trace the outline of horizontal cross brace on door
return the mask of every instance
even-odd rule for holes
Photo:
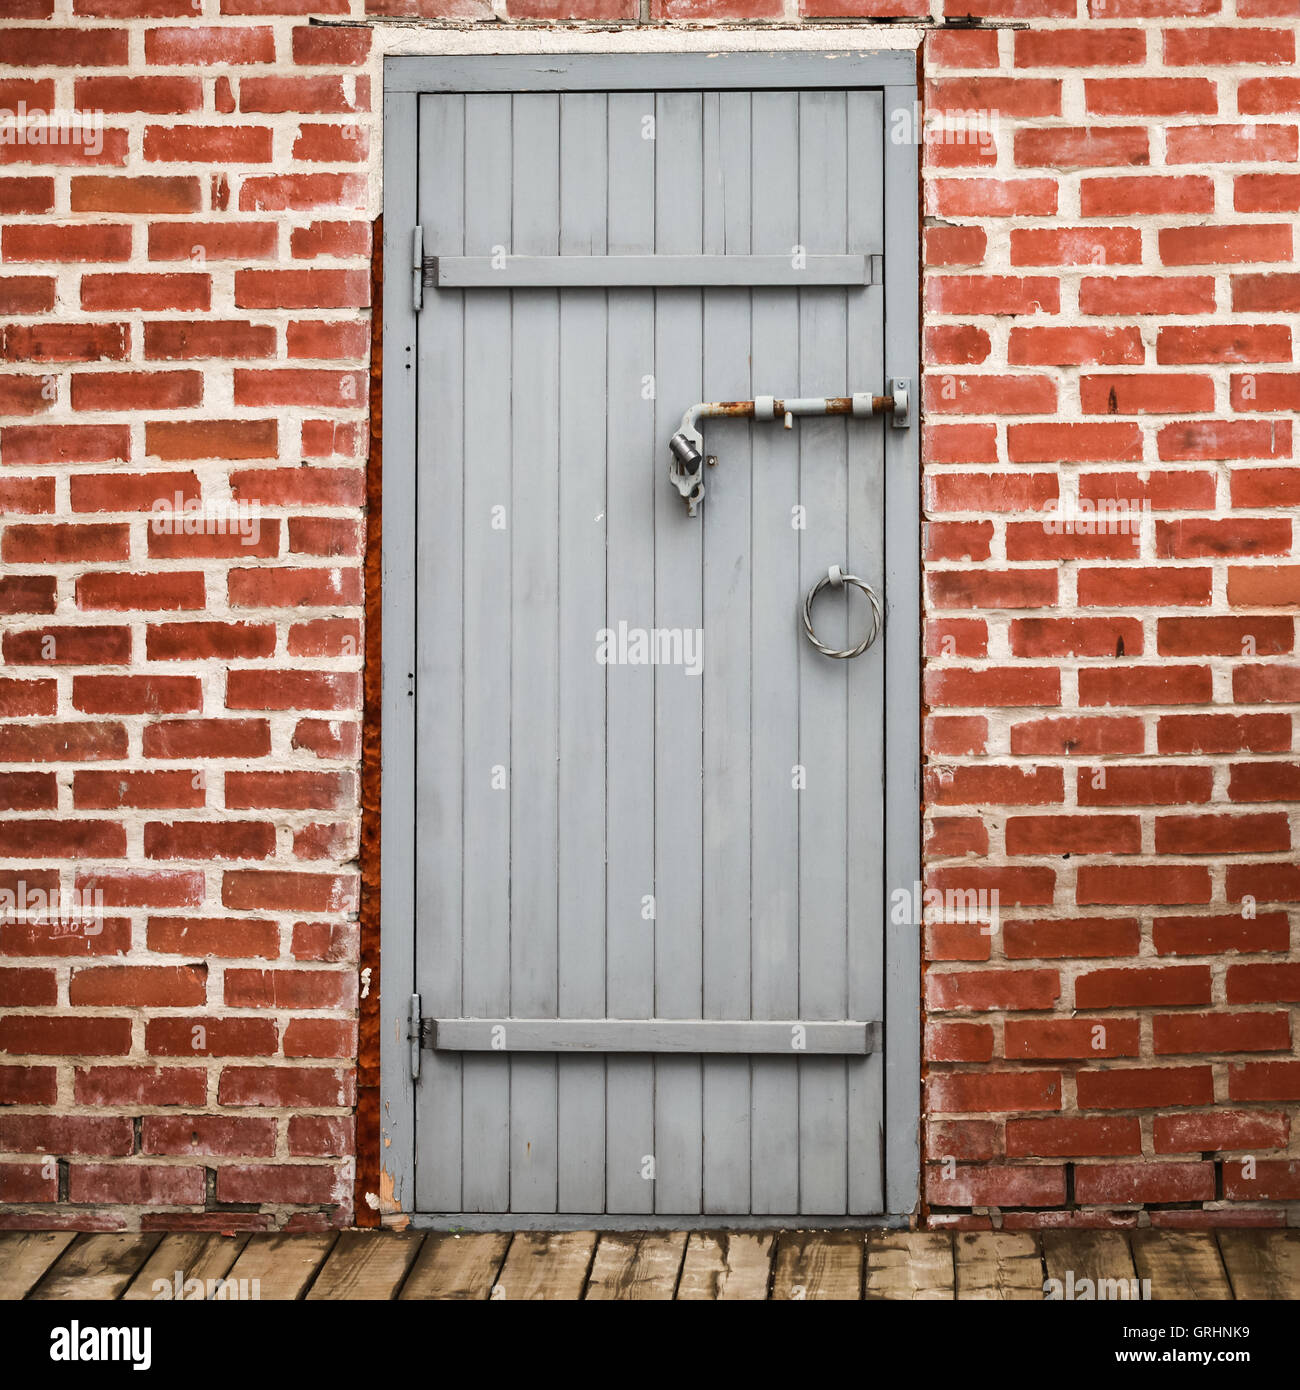
[[[423,259],[426,282],[445,289],[551,287],[555,288],[762,287],[869,286],[882,281],[880,256],[815,254],[799,255],[688,255],[534,256],[505,254],[498,256],[437,256]]]
[[[513,1018],[480,1019],[424,1019],[424,1045],[437,1050],[520,1052],[767,1054],[786,1055],[864,1055],[881,1050],[881,1023],[874,1021],[815,1021],[562,1019],[552,1020]]]

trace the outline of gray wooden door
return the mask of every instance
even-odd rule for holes
[[[880,285],[748,284],[715,261],[708,277],[740,283],[683,286],[674,260],[652,288],[588,261],[582,287],[563,287],[565,265],[520,258],[728,257],[881,256],[884,134],[877,90],[435,92],[419,97],[418,216],[431,269],[417,328],[414,982],[427,1025],[415,1100],[416,1207],[423,1212],[851,1216],[882,1211],[884,923],[883,640],[855,660],[828,660],[803,636],[798,615],[806,589],[836,563],[885,592],[882,525],[885,420],[706,421],[707,500],[692,519],[669,481],[667,444],[685,408],[698,401],[882,391],[885,378]],[[818,599],[820,635],[840,646],[866,629],[867,604],[845,590]]]

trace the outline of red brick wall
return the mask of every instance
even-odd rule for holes
[[[1024,27],[929,34],[923,48],[929,113],[982,111],[990,139],[930,137],[926,154],[927,885],[999,891],[997,930],[937,919],[926,930],[926,1194],[932,1224],[1106,1222],[1284,1221],[1300,1211],[1300,1162],[1290,1134],[1300,1090],[1291,1032],[1300,986],[1287,906],[1297,898],[1294,610],[1300,587],[1292,536],[1300,278],[1292,269],[1300,87],[1294,64],[1295,0],[1193,1],[955,0],[950,9]],[[376,212],[378,42],[368,29],[309,26],[308,15],[362,18],[356,0],[0,0],[0,106],[102,110],[103,149],[0,145],[0,606],[0,889],[98,886],[106,908],[97,933],[0,922],[0,1225],[275,1227],[349,1221],[358,992],[356,904],[369,220]],[[217,508],[258,503],[258,541],[159,534],[149,508],[178,492]],[[800,20],[781,0],[654,0],[652,18]],[[632,18],[634,4],[524,0],[509,18]],[[803,17],[912,16],[942,22],[938,5],[804,3]],[[1135,532],[1096,534],[1086,507],[1101,498],[1147,503]],[[396,0],[386,13],[490,19],[482,0]],[[1079,524],[1052,525],[1060,501],[1082,499]]]

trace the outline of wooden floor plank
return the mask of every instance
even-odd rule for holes
[[[308,1301],[339,1300],[387,1301],[394,1299],[411,1265],[418,1253],[423,1237],[418,1233],[402,1233],[390,1231],[349,1230],[342,1233],[306,1295]]]
[[[1218,1242],[1236,1300],[1300,1301],[1300,1229],[1261,1231],[1223,1229],[1218,1232]]]
[[[1231,1300],[1232,1293],[1215,1238],[1210,1233],[1146,1230],[1132,1232],[1132,1249],[1139,1277],[1150,1282],[1150,1296],[1153,1301],[1191,1300],[1204,1301]]]
[[[931,1232],[891,1231],[871,1233],[867,1238],[866,1283],[865,1297],[869,1300],[897,1299],[923,1301],[953,1300],[955,1290],[955,1273],[952,1237],[945,1233]]]
[[[401,1300],[487,1300],[496,1284],[512,1238],[509,1233],[457,1234],[449,1233],[431,1233],[424,1242],[399,1295]]]
[[[1088,1230],[1043,1231],[1041,1238],[1048,1278],[1059,1281],[1061,1299],[1120,1299],[1139,1296],[1137,1273],[1126,1235],[1118,1231]]]
[[[113,1300],[120,1296],[162,1238],[160,1234],[120,1233],[97,1233],[76,1237],[29,1295],[32,1300]]]
[[[231,1280],[258,1280],[258,1296],[263,1300],[291,1301],[302,1298],[336,1239],[334,1231],[292,1234],[256,1234],[251,1236],[228,1275]]]
[[[862,1296],[864,1236],[862,1232],[846,1231],[803,1231],[782,1233],[778,1240],[772,1295],[773,1300],[859,1300]]]
[[[956,1294],[958,1299],[1018,1301],[1040,1300],[1044,1297],[1042,1261],[1037,1237],[1027,1233],[991,1232],[962,1232],[956,1236],[954,1252],[955,1256]]]
[[[529,1232],[515,1234],[497,1283],[489,1296],[511,1301],[540,1300],[573,1300],[581,1297],[596,1242],[596,1232],[580,1231],[553,1233]]]
[[[776,1240],[772,1233],[694,1233],[690,1234],[676,1296],[679,1301],[707,1300],[726,1301],[744,1300],[761,1301],[767,1298]]]
[[[687,1232],[622,1233],[610,1232],[600,1236],[585,1294],[586,1299],[596,1301],[669,1301],[673,1299],[687,1243]]]
[[[153,1300],[159,1297],[158,1281],[165,1280],[171,1290],[170,1298],[175,1299],[178,1273],[182,1299],[203,1300],[211,1296],[213,1282],[225,1279],[247,1242],[247,1235],[227,1236],[212,1233],[188,1232],[166,1235],[140,1270],[122,1296],[127,1301]],[[188,1287],[196,1280],[203,1288]]]
[[[74,1239],[75,1232],[31,1231],[0,1234],[0,1300],[22,1300]]]

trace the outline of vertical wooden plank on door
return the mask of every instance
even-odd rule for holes
[[[704,541],[703,752],[703,1001],[706,1018],[745,1019],[750,1014],[750,750],[751,426],[743,421],[710,424],[709,450],[721,454],[722,464],[709,472],[707,502],[700,515]],[[704,254],[748,254],[751,234],[750,94],[743,92],[710,92],[703,96]],[[723,1213],[748,1212],[750,1192],[750,1058],[743,1056],[703,1058],[703,1211]],[[751,399],[751,295],[748,289],[709,289],[704,293],[704,400]]]
[[[416,571],[420,629],[415,655],[417,717],[414,741],[420,765],[415,822],[419,832],[415,852],[417,984],[427,1016],[457,1016],[461,1011],[463,828],[462,805],[462,718],[463,404],[461,368],[464,292],[429,290],[425,294],[420,318],[417,458],[425,461],[424,476],[415,479]],[[420,110],[419,215],[428,255],[461,253],[464,240],[464,97],[455,93],[423,96]],[[431,1051],[423,1057],[419,1087],[418,1134],[418,1208],[430,1211],[461,1211],[461,1058],[456,1054]],[[389,370],[403,371],[405,363],[389,363]]]
[[[884,635],[862,656],[847,662],[848,713],[846,737],[848,782],[847,851],[848,1017],[873,1020],[883,1019],[884,918],[887,897],[881,848],[884,843],[883,797]],[[848,566],[881,594],[884,603],[884,430],[891,428],[887,420],[848,424]],[[880,96],[872,91],[847,92],[848,251],[875,254],[883,252],[883,129]],[[883,1052],[848,1061],[849,1213],[859,1214],[883,1211]],[[883,287],[875,286],[848,292],[848,377],[850,390],[875,391],[884,378]],[[860,602],[852,607],[850,631],[855,642],[869,616]]]
[[[512,539],[511,730],[511,1017],[555,1017],[558,1005],[558,763],[559,525],[559,294],[553,289],[515,290],[512,305],[512,490],[509,527]],[[549,92],[513,96],[513,219],[512,254],[557,254],[559,225],[559,96]],[[514,1056],[511,1066],[511,1211],[555,1211],[557,1207],[557,1060],[552,1054]]]
[[[510,690],[512,579],[511,417],[503,403],[511,400],[511,305],[508,291],[480,290],[465,295],[464,358],[465,419],[464,428],[465,563],[464,568],[464,844],[473,848],[466,864],[463,893],[463,1006],[467,1016],[504,1017],[510,1010],[511,749]],[[499,94],[468,94],[465,98],[465,253],[490,255],[511,242],[511,97]],[[502,1212],[510,1209],[510,1076],[507,1057],[484,1053],[463,1059],[464,1210]]]
[[[605,678],[596,658],[596,635],[606,624],[606,460],[605,456],[606,308],[604,290],[565,290],[560,293],[559,406],[559,799],[560,811],[558,855],[559,1011],[562,1017],[602,1017],[605,1013],[604,948],[605,900]],[[606,96],[601,93],[566,93],[560,96],[560,254],[599,255],[606,250]],[[604,1058],[572,1056],[558,1058],[559,1211],[594,1213],[604,1210]]]
[[[677,665],[655,666],[655,1001],[658,1017],[699,1019],[702,1002],[701,784],[702,682]],[[662,289],[656,294],[655,347],[656,411],[654,471],[658,479],[655,496],[655,627],[694,633],[702,627],[702,518],[688,518],[678,493],[665,479],[666,445],[684,409],[701,399],[702,293],[697,289]],[[656,95],[655,253],[662,255],[700,253],[702,241],[701,95],[691,91],[670,91]],[[701,1202],[702,1099],[700,1058],[693,1056],[660,1056],[655,1065],[656,1212],[695,1214]]]
[[[650,666],[610,665],[605,668],[607,712],[606,949],[604,958],[608,1014],[617,1018],[648,1018],[654,1015],[654,920],[644,915],[643,902],[654,894],[654,671]],[[654,291],[611,289],[608,293],[607,443],[606,462],[608,562],[605,581],[607,625],[652,626],[654,610],[655,498],[663,480],[652,393],[654,365]],[[644,254],[654,251],[655,142],[653,132],[654,98],[649,93],[615,92],[608,97],[608,254]],[[620,1214],[654,1211],[654,1183],[647,1165],[654,1155],[654,1064],[647,1056],[615,1055],[606,1060],[606,1210]]]
[[[751,761],[751,953],[753,1017],[791,1019],[798,1014],[798,794],[791,785],[798,758],[798,669],[800,638],[794,617],[800,596],[799,537],[793,510],[799,503],[796,445],[793,434],[771,424],[753,431],[751,674],[753,742]],[[753,200],[753,253],[793,255],[798,239],[798,95],[793,92],[757,91],[753,95],[751,185],[760,192]],[[751,1158],[752,1210],[757,1214],[791,1214],[798,1211],[798,1125],[799,1079],[795,1058],[754,1057],[752,1065]],[[799,359],[799,316],[796,290],[774,289],[753,291],[753,390],[777,396],[795,394]]]
[[[384,446],[388,455],[383,474],[383,503],[389,519],[382,536],[382,591],[385,675],[382,692],[382,808],[390,829],[381,838],[381,908],[385,987],[380,1002],[381,1170],[391,1182],[392,1197],[402,1211],[417,1203],[417,1102],[408,1041],[409,997],[417,985],[415,876],[417,767],[411,752],[415,745],[415,705],[407,675],[415,671],[416,627],[416,563],[415,498],[417,404],[416,369],[403,366],[383,373]],[[414,94],[384,91],[384,165],[388,188],[385,198],[383,316],[385,349],[391,361],[413,362],[419,345],[410,274],[412,228],[417,224],[418,100]]]
[[[841,1019],[847,1006],[846,848],[847,844],[847,671],[843,662],[822,655],[805,641],[800,648],[800,761],[807,782],[800,794],[800,1018]],[[844,92],[806,91],[800,95],[800,244],[810,253],[844,251],[846,236],[846,105]],[[847,1084],[845,1059],[800,1058],[800,1211],[809,1214],[844,1213],[847,1201]],[[799,424],[800,500],[807,509],[807,528],[801,535],[801,586],[805,590],[833,564],[844,565],[847,528],[846,429],[854,427],[842,419],[803,419]],[[846,291],[800,289],[800,394],[821,396],[846,393]],[[848,632],[847,608],[859,594],[823,591],[815,615],[821,640],[842,648]]]

